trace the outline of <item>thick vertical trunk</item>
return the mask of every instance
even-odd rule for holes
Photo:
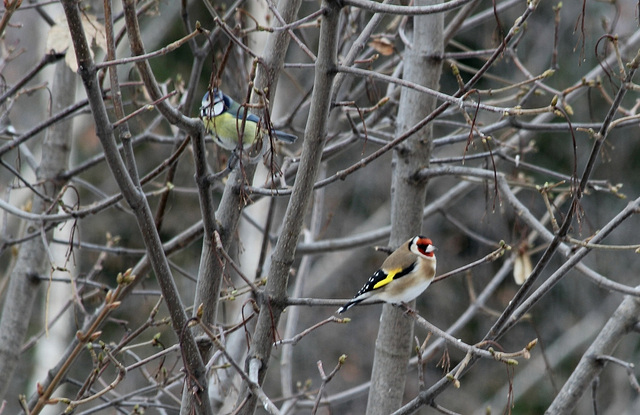
[[[406,370],[411,352],[413,340],[413,321],[405,316],[402,311],[389,305],[384,305],[376,345],[367,410],[367,415],[387,415],[401,406],[406,380]],[[396,148],[393,157],[393,173],[391,193],[391,217],[392,229],[389,243],[394,248],[412,236],[421,233],[422,223],[422,210],[424,206],[426,194],[426,182],[413,180],[412,176],[421,168],[428,166],[431,151],[432,129],[428,124]],[[441,70],[441,57],[443,50],[443,14],[436,14],[413,17],[413,48],[405,50],[403,76],[405,80],[434,89],[438,89]],[[398,113],[398,122],[396,136],[400,135],[426,117],[435,107],[436,103],[434,98],[406,88],[402,90]],[[439,0],[418,0],[415,5],[430,5],[439,3]]]

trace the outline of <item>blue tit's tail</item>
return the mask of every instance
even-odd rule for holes
[[[278,130],[274,130],[277,139],[284,142],[289,144],[294,143],[297,139],[298,137],[294,135],[286,133],[282,131]]]

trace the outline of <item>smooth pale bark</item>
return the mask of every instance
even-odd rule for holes
[[[12,272],[0,322],[0,374],[0,397],[4,397],[20,358],[20,352],[28,327],[35,300],[38,294],[39,278],[48,275],[49,267],[45,260],[48,256],[42,237],[35,237],[21,244],[19,254]],[[51,198],[55,197],[63,185],[54,180],[58,174],[68,168],[72,119],[68,119],[52,126],[49,130],[42,146],[42,160],[37,173],[38,181],[43,184],[37,188],[44,194]],[[54,77],[52,109],[56,113],[74,103],[76,75],[61,61],[56,66]],[[32,203],[32,213],[41,213],[48,209],[51,202],[35,196]],[[40,224],[30,223],[24,228],[29,233],[39,230]]]
[[[384,305],[376,344],[367,409],[367,415],[387,415],[401,406],[405,387],[407,367],[413,345],[413,320],[403,315],[403,311],[390,305]],[[427,125],[395,149],[393,156],[393,172],[391,194],[391,219],[392,227],[389,245],[395,248],[411,237],[421,233],[422,225],[422,213],[426,196],[426,181],[413,180],[413,177],[418,170],[428,166],[431,150],[432,128]],[[413,17],[413,48],[405,50],[403,79],[437,90],[441,73],[441,55],[443,51],[443,14]],[[396,136],[400,135],[423,119],[435,108],[436,102],[432,97],[406,88],[401,91]],[[415,6],[439,4],[437,0],[417,0]]]

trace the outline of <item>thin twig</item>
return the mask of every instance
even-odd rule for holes
[[[335,367],[329,375],[325,375],[321,360],[317,362],[318,369],[320,373],[322,381],[315,400],[314,406],[311,413],[315,415],[319,407],[321,398],[323,394],[324,390],[326,386],[340,369],[346,360],[347,356],[343,354],[339,357],[337,365]]]
[[[339,318],[334,316],[330,316],[330,317],[317,323],[301,332],[289,339],[282,339],[277,341],[273,343],[273,346],[276,347],[280,345],[287,344],[295,345],[305,336],[322,326],[332,322],[339,323],[347,323],[351,319]]]

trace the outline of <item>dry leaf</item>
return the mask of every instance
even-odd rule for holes
[[[74,72],[77,71],[77,61],[75,55],[71,38],[66,19],[61,19],[50,29],[46,43],[46,52],[49,53],[61,54],[66,53],[65,62]],[[92,47],[97,47],[103,50],[107,49],[105,30],[104,26],[93,15],[83,14],[82,18],[82,22],[85,34],[90,42]],[[92,56],[94,56],[93,50],[89,49]]]
[[[367,44],[379,53],[385,56],[388,56],[394,53],[394,47],[392,43],[387,39],[383,37],[375,37]]]
[[[515,259],[514,264],[513,273],[514,279],[517,285],[522,285],[532,272],[532,266],[531,259],[529,253],[525,251],[518,254]]]

